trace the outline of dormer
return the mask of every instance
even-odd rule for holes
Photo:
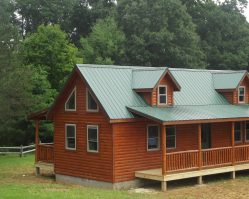
[[[132,86],[133,90],[137,92],[147,103],[148,104],[152,106],[164,107],[171,106],[174,104],[173,97],[175,91],[180,91],[180,86],[173,76],[170,72],[168,68],[162,67],[164,68],[157,68],[153,69],[149,68],[146,70],[137,69],[133,70],[132,77]]]
[[[227,100],[230,104],[248,104],[249,102],[249,77],[247,71],[233,71],[229,72],[220,72],[214,73],[212,74],[213,78],[214,87],[216,91],[222,94]]]

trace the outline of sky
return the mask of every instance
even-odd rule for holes
[[[244,14],[248,22],[249,22],[249,5],[246,10],[245,9]]]

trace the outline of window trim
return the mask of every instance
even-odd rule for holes
[[[177,140],[176,131],[176,126],[165,126],[166,130],[166,149],[172,150],[170,149],[176,149],[176,138]],[[168,127],[173,128],[174,128],[174,132],[175,142],[174,146],[175,144],[175,147],[167,147],[167,128],[170,128]]]
[[[244,86],[239,86],[238,89],[238,103],[245,103],[246,93],[246,87]],[[244,95],[243,93],[244,99],[243,101],[240,101],[240,88],[243,88],[244,90]]]
[[[86,111],[89,112],[99,112],[99,106],[97,102],[96,101],[95,96],[94,98],[90,91],[90,89],[86,88]],[[90,93],[91,96],[94,100],[97,105],[97,109],[89,109],[88,106],[88,97]]]
[[[247,139],[247,134],[246,129],[247,131],[246,126],[248,122],[249,124],[249,121],[245,121],[244,126],[245,124],[244,134],[245,132],[245,142],[249,142],[249,136]]]
[[[148,124],[147,127],[147,151],[156,151],[160,150],[160,129],[159,125],[153,124]],[[149,131],[148,130],[150,126],[157,126],[158,128],[158,147],[156,148],[150,149],[149,150],[148,145]]]
[[[77,96],[76,98],[77,94],[76,88],[75,86],[73,90],[72,90],[65,103],[65,111],[76,111],[77,109],[77,99],[76,101]],[[74,92],[75,92],[75,101],[74,99],[75,103],[75,108],[73,109],[68,109],[66,106],[67,103]]]
[[[75,151],[77,146],[76,147],[77,142],[77,138],[76,135],[77,131],[77,127],[76,124],[68,123],[66,123],[65,126],[65,149],[68,150]],[[75,147],[73,148],[68,147],[68,142],[67,131],[67,127],[70,126],[74,126],[75,130]],[[70,138],[72,138],[71,136]]]
[[[234,142],[237,143],[241,143],[243,140],[243,130],[242,132],[243,128],[243,125],[242,127],[243,122],[237,122],[240,123],[240,137],[241,139],[237,141],[235,139],[235,127],[234,130]]]
[[[99,153],[99,125],[87,125],[87,152],[94,153]],[[90,150],[89,147],[88,133],[88,129],[91,127],[93,127],[97,129],[97,150]]]
[[[167,85],[158,85],[157,100],[158,105],[163,105],[163,106],[167,105],[168,101],[167,97],[168,98],[167,94],[168,92]],[[165,103],[160,103],[160,96],[166,96],[166,101]],[[165,94],[160,94],[160,88],[165,88]]]

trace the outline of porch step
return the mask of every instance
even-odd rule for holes
[[[40,161],[38,162],[36,162],[34,166],[35,166],[36,170],[36,175],[39,175],[40,173],[41,168],[43,170],[50,171],[54,173],[54,164],[52,163],[48,163]]]

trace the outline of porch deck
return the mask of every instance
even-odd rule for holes
[[[183,171],[175,173],[169,173],[165,175],[162,175],[162,170],[161,168],[157,169],[152,169],[148,170],[138,171],[135,172],[135,176],[139,178],[148,179],[157,181],[166,182],[170,181],[183,179],[195,177],[205,176],[209,175],[218,174],[224,173],[233,172],[244,170],[249,170],[249,163],[244,163],[246,164],[242,164],[233,166],[226,166],[215,168],[208,168],[200,170],[188,171]]]
[[[162,189],[164,192],[167,188],[167,182],[169,181],[190,178],[194,177],[198,177],[198,183],[202,185],[202,176],[231,172],[232,178],[235,178],[235,172],[242,170],[249,170],[249,145],[242,145],[238,146],[226,147],[206,149],[175,152],[171,153],[167,153],[162,157],[163,163],[164,168],[153,169],[140,171],[135,171],[135,177],[153,180],[160,181],[162,182]]]

